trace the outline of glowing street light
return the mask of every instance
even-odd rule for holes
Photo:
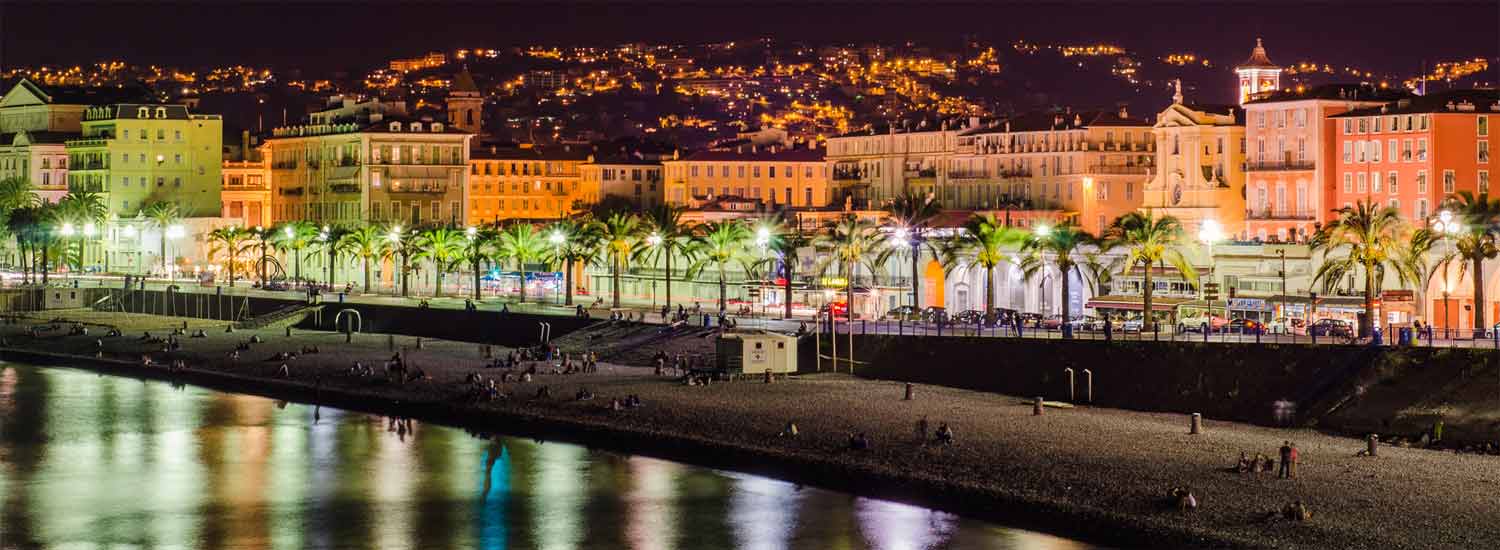
[[[660,234],[656,232],[653,232],[646,238],[648,245],[654,247],[662,245],[663,239]]]
[[[1052,228],[1048,225],[1046,223],[1037,225],[1034,231],[1037,236],[1042,237],[1046,237],[1050,235]]]
[[[566,240],[566,236],[560,231],[554,231],[549,237],[549,241],[555,246],[561,246]]]

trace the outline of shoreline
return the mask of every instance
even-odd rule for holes
[[[915,503],[1019,528],[1050,532],[1096,544],[1126,547],[1268,548],[1448,548],[1500,541],[1500,529],[1470,515],[1487,514],[1492,500],[1484,484],[1500,482],[1493,457],[1454,457],[1437,452],[1382,447],[1379,460],[1352,458],[1362,442],[1313,432],[1210,422],[1207,436],[1187,436],[1184,416],[1082,407],[1031,417],[1029,405],[1014,397],[919,385],[917,401],[899,401],[901,384],[820,373],[765,386],[757,380],[688,388],[650,375],[649,369],[601,365],[601,375],[540,375],[535,383],[508,383],[516,397],[473,405],[455,400],[469,371],[497,375],[503,371],[477,369],[482,360],[473,344],[432,341],[411,356],[436,380],[399,386],[350,379],[340,374],[350,357],[386,356],[386,335],[361,335],[344,351],[342,334],[300,331],[290,339],[264,330],[183,341],[189,351],[180,353],[193,367],[178,373],[129,361],[44,351],[46,341],[0,349],[0,358],[181,383],[372,413],[409,417],[477,431],[540,438],[755,473],[856,494]],[[1303,477],[1290,482],[1225,473],[1236,449],[1273,450],[1286,437],[1304,447]],[[253,333],[266,339],[253,354],[312,343],[328,349],[297,364],[295,380],[276,378],[274,362],[229,362],[220,351]],[[903,441],[916,414],[952,421],[961,442],[953,447],[919,446]],[[1308,500],[1316,515],[1312,522],[1265,521],[1265,511],[1295,499]],[[1173,483],[1193,488],[1205,507],[1185,515],[1161,504]],[[543,384],[559,396],[585,386],[598,393],[603,403],[528,397]],[[870,431],[877,441],[871,451],[844,451],[842,437],[852,431]],[[648,407],[620,412],[607,410],[608,398],[641,394]],[[790,413],[804,434],[793,441],[774,438]],[[150,327],[181,326],[182,319],[130,315]],[[134,347],[133,327],[111,346]],[[0,327],[10,337],[22,325]],[[1482,468],[1459,476],[1458,466]]]

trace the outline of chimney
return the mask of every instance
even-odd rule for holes
[[[251,160],[251,147],[250,134],[247,130],[243,130],[241,134],[241,161],[247,161]]]

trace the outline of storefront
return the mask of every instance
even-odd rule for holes
[[[1308,323],[1321,319],[1334,319],[1348,322],[1352,326],[1358,326],[1358,317],[1364,310],[1364,299],[1359,296],[1318,296],[1316,303],[1312,303],[1312,297],[1305,295],[1277,295],[1268,299],[1275,318],[1300,319]]]
[[[1108,316],[1113,319],[1122,321],[1141,318],[1144,307],[1142,296],[1118,295],[1105,295],[1093,297],[1085,303],[1085,308],[1095,310],[1096,314],[1101,317]],[[1158,297],[1153,296],[1152,305],[1154,316],[1159,322],[1174,323],[1178,307],[1196,301],[1188,298]]]
[[[1264,323],[1270,322],[1273,318],[1274,309],[1271,303],[1261,298],[1231,298],[1225,302],[1228,319],[1249,319]]]

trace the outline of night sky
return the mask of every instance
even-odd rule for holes
[[[1117,3],[1101,2],[1000,4],[790,3],[606,3],[509,5],[366,2],[337,4],[292,2],[260,3],[34,3],[0,0],[0,66],[19,64],[72,64],[119,57],[131,62],[195,66],[236,63],[287,69],[362,71],[383,65],[388,58],[463,47],[502,47],[527,44],[572,45],[610,45],[625,42],[701,42],[748,39],[765,36],[812,43],[916,40],[940,46],[957,45],[965,34],[1002,43],[1015,39],[1077,43],[1106,41],[1151,54],[1190,50],[1218,62],[1239,62],[1258,36],[1265,38],[1272,59],[1285,64],[1306,59],[1332,64],[1355,63],[1368,70],[1414,73],[1423,61],[1496,56],[1500,47],[1500,2],[1395,2]]]

